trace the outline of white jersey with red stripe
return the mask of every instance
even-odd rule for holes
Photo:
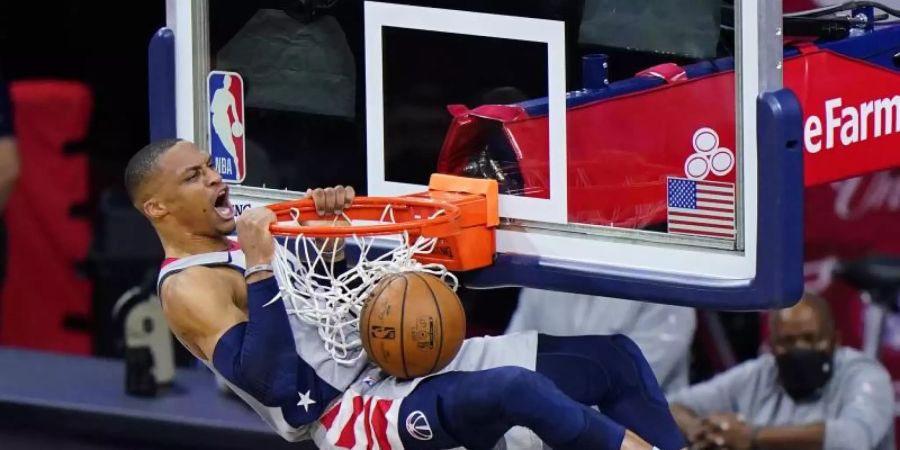
[[[334,399],[322,399],[330,404],[318,420],[305,426],[293,427],[282,409],[264,406],[249,394],[226,380],[226,384],[261,416],[268,425],[286,440],[297,441],[311,438],[320,449],[363,449],[396,450],[403,449],[399,434],[400,427],[410,427],[410,417],[399,418],[400,407],[403,401],[425,377],[404,381],[388,376],[365,358],[350,366],[338,364],[327,353],[315,327],[289,315],[298,355],[319,378],[344,394]],[[452,362],[437,374],[452,371],[475,371],[507,366],[514,366],[535,370],[537,350],[537,332],[526,332],[512,335],[467,339]],[[160,288],[167,277],[193,266],[226,267],[242,272],[246,269],[245,256],[234,242],[227,251],[200,254],[180,259],[166,259],[160,272],[157,284]],[[527,429],[516,426],[497,445],[496,449],[544,449],[542,442]],[[219,373],[211,363],[203,361],[212,372]],[[300,402],[318,400],[303,397],[301,392]]]
[[[313,430],[313,438],[320,449],[358,449],[395,450],[404,448],[400,439],[400,430],[403,426],[414,436],[418,434],[425,440],[430,432],[427,422],[421,422],[422,417],[417,417],[414,412],[404,417],[399,417],[402,402],[422,380],[450,371],[474,371],[491,369],[506,366],[513,366],[535,370],[537,350],[537,332],[525,332],[493,337],[472,338],[465,340],[458,354],[450,364],[438,373],[426,377],[403,381],[386,375],[377,368],[370,370],[324,413]],[[495,449],[539,450],[547,447],[527,428],[515,427],[498,443]],[[417,431],[417,426],[426,427]]]

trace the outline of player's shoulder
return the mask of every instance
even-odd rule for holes
[[[225,270],[219,267],[197,266],[192,266],[166,277],[160,287],[160,296],[163,302],[182,301],[210,296],[221,297],[222,293],[230,292],[232,285]]]

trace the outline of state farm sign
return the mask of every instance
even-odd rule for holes
[[[861,142],[886,136],[900,132],[900,94],[893,97],[867,101],[857,105],[844,106],[844,102],[841,97],[825,101],[825,109],[826,113],[824,119],[816,115],[809,116],[806,120],[804,130],[804,141],[807,152],[812,153],[817,153],[823,149],[833,149],[838,142],[843,146],[848,147]]]
[[[785,66],[785,86],[793,90],[802,104],[804,116],[805,186],[813,186],[850,178],[886,169],[900,166],[900,74],[886,68],[827,51],[818,50],[812,53],[787,60]]]

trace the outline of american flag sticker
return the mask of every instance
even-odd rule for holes
[[[735,185],[731,183],[716,182],[669,177],[667,181],[667,220],[669,233],[711,237],[729,239],[735,239]]]

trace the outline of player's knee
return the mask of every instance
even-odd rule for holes
[[[531,370],[519,367],[508,366],[510,367],[501,367],[490,370],[491,374],[488,378],[497,389],[507,394],[513,394],[525,389],[533,387],[538,383],[538,374]]]
[[[621,334],[616,334],[611,336],[610,335],[610,340],[619,348],[624,351],[637,367],[650,367],[649,363],[640,348],[632,339],[625,335]]]
[[[528,394],[529,389],[536,389],[536,384],[531,378],[536,374],[532,371],[519,367],[503,367],[477,371],[478,379],[477,383],[468,382],[455,384],[446,395],[445,406],[457,416],[463,416],[480,420],[505,416],[509,409],[509,399]]]
[[[548,379],[542,375],[530,370],[518,367],[502,367],[492,370],[493,374],[487,380],[490,386],[494,386],[504,410],[513,417],[517,416],[521,409],[518,405],[532,405],[536,395],[543,395],[557,390],[554,384]],[[528,406],[525,410],[530,410],[534,407]]]
[[[637,373],[643,392],[649,397],[657,401],[665,403],[665,398],[662,393],[655,376],[649,363],[640,348],[633,340],[626,336],[621,334],[617,334],[610,337],[613,344],[626,354],[632,363],[634,368]]]
[[[580,336],[575,338],[574,345],[569,352],[575,353],[579,353],[599,364],[608,364],[612,360],[621,359],[631,361],[635,367],[645,367],[649,369],[650,365],[639,346],[628,336],[621,334],[615,334],[611,335],[598,335]]]

